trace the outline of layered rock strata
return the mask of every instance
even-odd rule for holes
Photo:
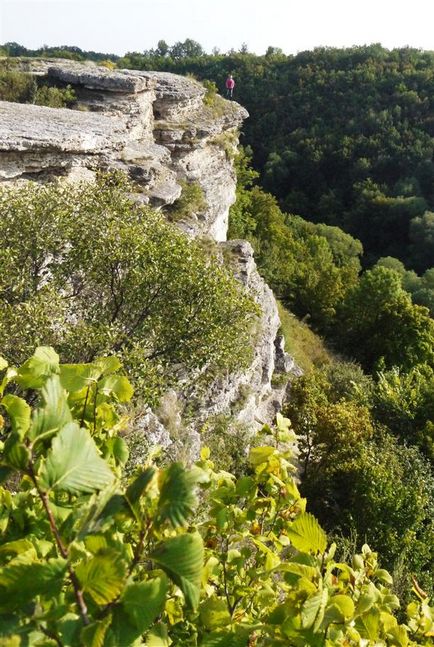
[[[26,64],[27,70],[60,86],[70,85],[76,93],[77,102],[74,110],[49,108],[31,105],[0,102],[0,181],[14,181],[31,178],[44,181],[58,175],[73,179],[91,178],[97,169],[121,169],[131,176],[142,189],[141,199],[157,208],[173,203],[181,194],[183,183],[196,182],[202,187],[205,206],[200,213],[191,213],[188,218],[178,223],[188,234],[208,236],[216,240],[225,240],[229,208],[234,201],[236,180],[229,153],[236,148],[238,128],[248,114],[241,106],[216,97],[212,106],[204,103],[205,88],[196,81],[172,74],[123,70],[113,72],[104,68],[71,63],[36,61]]]
[[[229,208],[235,199],[236,180],[232,160],[238,141],[238,128],[249,114],[235,102],[225,101],[218,96],[209,101],[204,87],[196,81],[168,73],[121,70],[114,72],[103,68],[61,61],[29,61],[27,70],[45,77],[58,86],[71,85],[77,96],[76,109],[60,109],[0,102],[0,182],[45,181],[59,176],[72,181],[79,179],[93,180],[97,170],[119,169],[125,171],[141,188],[139,199],[159,209],[174,204],[186,183],[198,183],[205,199],[201,212],[193,212],[177,224],[190,236],[208,237],[220,244],[222,256],[231,266],[236,276],[254,296],[262,311],[253,360],[247,371],[216,381],[203,398],[194,421],[182,432],[188,434],[192,454],[196,454],[199,445],[198,428],[203,421],[217,415],[229,415],[252,428],[272,419],[282,403],[286,386],[274,387],[276,371],[286,375],[297,370],[284,351],[282,339],[279,335],[279,319],[273,293],[257,272],[251,246],[244,241],[226,241]],[[163,414],[148,413],[140,427],[159,430],[159,442],[170,445],[170,435],[162,431]],[[171,404],[180,412],[185,405],[182,395],[170,393]],[[185,424],[177,413],[179,425]]]

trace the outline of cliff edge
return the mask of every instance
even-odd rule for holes
[[[252,363],[246,371],[217,380],[201,399],[192,422],[183,431],[189,436],[192,455],[196,454],[200,444],[198,430],[201,424],[212,416],[226,415],[253,428],[264,422],[270,422],[281,406],[285,392],[285,379],[275,380],[275,374],[287,375],[298,370],[286,353],[279,332],[280,323],[274,296],[257,271],[251,246],[244,241],[226,241],[229,209],[235,200],[236,177],[233,166],[240,126],[249,113],[241,106],[217,96],[209,98],[204,87],[195,80],[168,73],[126,70],[110,71],[105,68],[63,61],[31,60],[25,63],[27,71],[44,77],[55,86],[71,85],[78,99],[73,109],[62,109],[4,102],[0,102],[0,183],[18,183],[30,180],[44,182],[61,177],[66,181],[93,180],[98,170],[122,170],[131,177],[139,188],[137,199],[163,211],[177,200],[186,186],[193,183],[200,187],[204,199],[197,210],[191,210],[175,223],[190,236],[210,239],[219,244],[222,261],[229,263],[235,275],[247,288],[260,306],[262,312]],[[154,413],[149,412],[143,420],[143,429],[154,431],[156,441],[168,445],[173,441]],[[186,396],[181,393],[172,393],[181,420]]]

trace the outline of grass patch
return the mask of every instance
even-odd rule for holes
[[[233,160],[236,158],[238,151],[237,147],[238,143],[238,132],[234,131],[224,131],[210,140],[210,143],[215,145],[223,149],[228,160]]]
[[[204,96],[203,101],[206,106],[211,109],[213,116],[218,117],[222,116],[227,112],[226,107],[227,103],[218,93],[218,89],[216,84],[212,81],[205,79],[202,83],[206,90],[206,94]]]
[[[180,181],[182,188],[181,196],[171,205],[167,206],[165,211],[170,221],[174,222],[178,222],[182,220],[188,220],[191,216],[203,213],[207,210],[208,206],[203,190],[199,183],[195,182]]]
[[[335,360],[332,354],[327,350],[322,339],[311,330],[307,324],[301,321],[294,315],[284,308],[285,307],[278,301],[278,307],[279,315],[281,322],[281,331],[285,340],[285,349],[295,360],[305,373],[307,373],[314,369],[328,364],[332,364]]]

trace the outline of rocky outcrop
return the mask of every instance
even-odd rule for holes
[[[44,180],[61,175],[71,179],[90,178],[97,169],[122,169],[141,187],[140,199],[157,208],[173,203],[181,194],[183,182],[196,182],[201,186],[207,206],[199,213],[192,213],[178,225],[192,236],[202,235],[225,241],[229,208],[235,198],[235,179],[230,154],[237,142],[237,130],[248,113],[238,104],[224,101],[218,96],[209,106],[204,99],[207,90],[196,81],[168,73],[122,70],[114,72],[104,68],[68,62],[30,61],[25,68],[59,86],[70,85],[78,97],[74,110],[58,109],[0,102],[0,180],[11,181],[30,178]]]
[[[30,179],[41,181],[60,176],[72,181],[79,179],[93,180],[96,170],[119,169],[125,171],[139,186],[138,199],[159,209],[175,203],[186,183],[198,183],[205,199],[200,212],[193,212],[176,224],[190,235],[208,237],[219,243],[222,262],[228,263],[235,275],[253,295],[262,311],[252,362],[247,370],[218,380],[200,399],[194,419],[187,426],[181,414],[185,404],[185,394],[169,392],[159,412],[149,412],[140,420],[139,429],[147,429],[163,446],[187,444],[194,455],[200,446],[198,430],[201,423],[213,416],[226,415],[252,429],[272,419],[281,406],[288,378],[276,379],[276,373],[285,376],[298,370],[285,352],[279,329],[280,323],[273,293],[257,272],[251,246],[245,241],[226,241],[229,208],[235,199],[236,180],[232,160],[238,141],[238,129],[248,114],[242,107],[219,97],[207,97],[205,88],[196,81],[168,73],[121,70],[114,72],[103,68],[62,61],[29,61],[27,71],[43,76],[59,86],[71,84],[78,98],[74,109],[58,109],[0,102],[0,182],[17,182]],[[177,413],[171,416],[164,414],[164,405]]]
[[[288,374],[298,374],[299,370],[290,356],[285,353],[283,338],[279,335],[280,323],[276,302],[273,292],[258,273],[250,243],[243,240],[232,240],[219,245],[226,264],[230,266],[236,277],[252,295],[259,306],[262,314],[258,326],[253,359],[247,370],[219,379],[207,393],[201,409],[207,412],[208,416],[229,412],[236,422],[243,423],[254,431],[264,423],[272,421],[282,406],[286,391]],[[285,378],[280,381],[279,376]]]

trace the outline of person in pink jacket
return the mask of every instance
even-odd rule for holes
[[[232,98],[235,85],[235,82],[232,75],[228,75],[227,79],[226,80],[226,96]]]

